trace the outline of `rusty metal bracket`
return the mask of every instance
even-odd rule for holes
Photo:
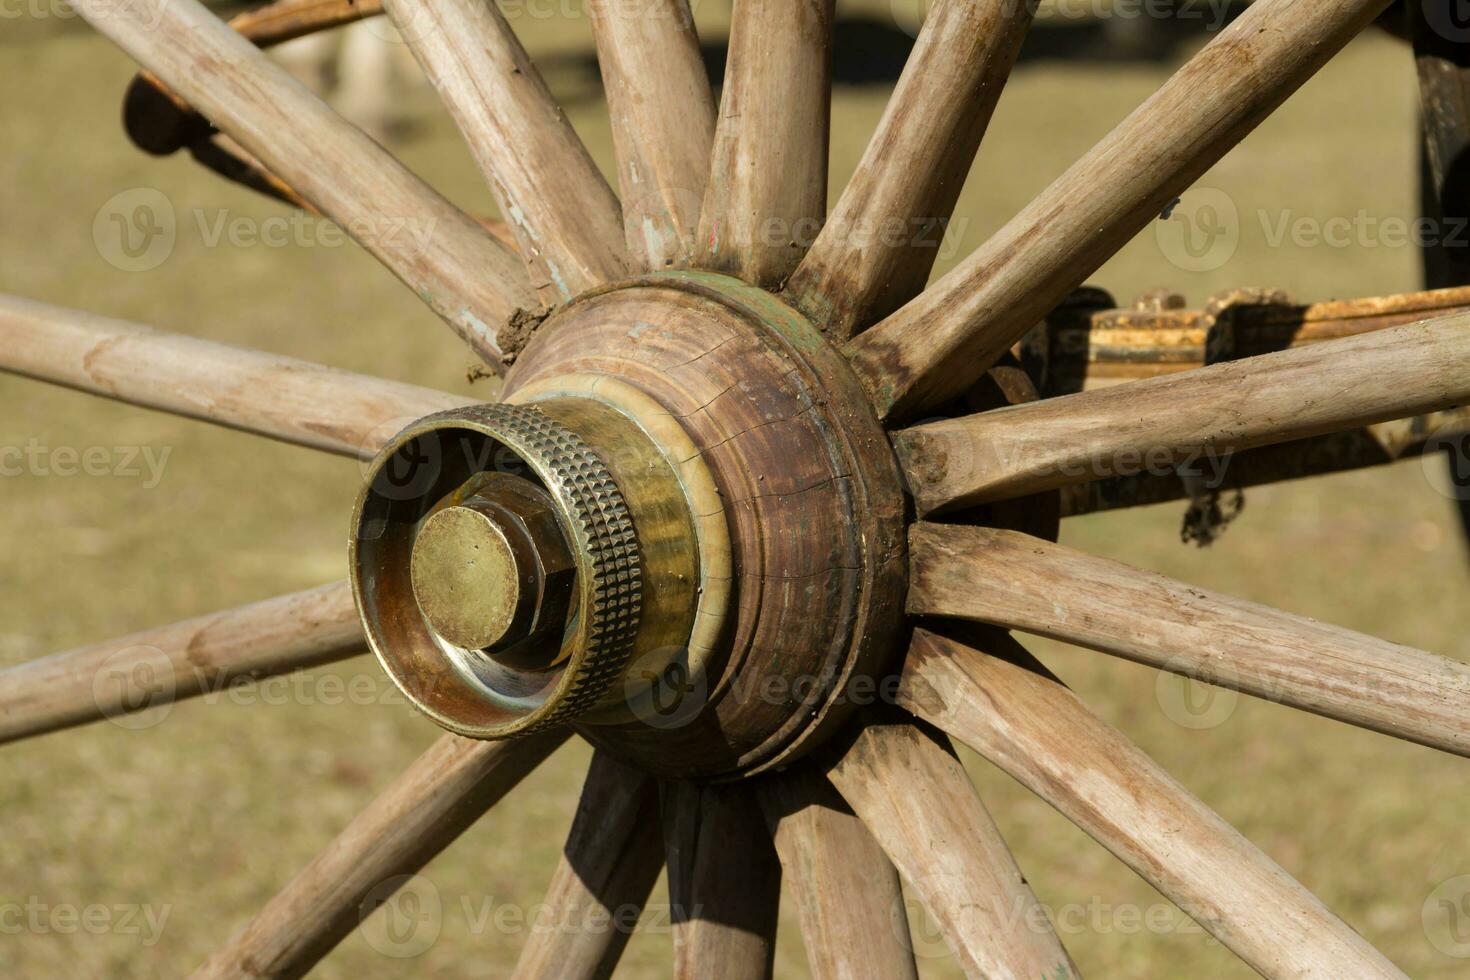
[[[1470,309],[1470,286],[1303,305],[1276,291],[1244,288],[1215,295],[1202,309],[1187,309],[1183,298],[1167,291],[1144,294],[1129,308],[1116,308],[1106,292],[1091,288],[1078,291],[1022,342],[1021,356],[1047,398],[1368,332]],[[1230,507],[1216,521],[1212,512],[1225,494],[1268,483],[1374,466],[1446,449],[1470,432],[1470,406],[1240,453],[1231,458],[1226,483],[1204,496],[1181,475],[1141,475],[1103,480],[1067,488],[1062,495],[1063,516],[1187,499],[1192,503],[1183,528],[1186,539],[1208,544],[1228,520]]]
[[[1045,398],[1200,367],[1210,363],[1266,353],[1367,332],[1470,309],[1470,286],[1301,305],[1281,291],[1255,288],[1234,289],[1213,296],[1202,309],[1188,309],[1182,296],[1162,291],[1144,294],[1130,307],[1119,309],[1106,292],[1092,287],[1077,291],[1021,343],[1021,356]]]
[[[126,90],[123,107],[123,127],[134,144],[151,155],[166,156],[186,148],[195,160],[227,179],[315,214],[317,209],[228,138],[219,133],[206,118],[149,71],[139,71]],[[383,13],[382,0],[281,0],[237,15],[228,22],[233,29],[263,49],[321,31],[339,27]]]

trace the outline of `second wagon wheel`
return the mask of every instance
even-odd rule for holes
[[[1259,0],[966,262],[925,288],[935,250],[881,230],[946,219],[1030,22],[1030,5],[1000,0],[937,0],[858,172],[825,217],[831,0],[736,0],[728,72],[717,112],[684,0],[591,6],[616,140],[620,197],[600,176],[496,7],[481,0],[390,0],[388,11],[450,108],[513,228],[517,249],[502,246],[193,0],[75,0],[78,10],[290,190],[361,240],[505,378],[505,403],[491,405],[9,298],[0,300],[0,360],[9,371],[374,462],[353,516],[350,581],[67,653],[0,674],[0,738],[15,740],[132,708],[95,697],[95,669],[146,648],[160,669],[142,702],[200,694],[202,662],[215,682],[307,667],[369,646],[411,701],[449,731],[201,968],[199,976],[300,976],[349,932],[384,883],[418,869],[574,732],[598,748],[548,901],[577,913],[642,903],[665,860],[675,909],[675,974],[701,978],[769,975],[780,876],[796,899],[814,973],[826,977],[916,975],[898,898],[905,879],[975,977],[1078,976],[947,740],[963,741],[1057,808],[1265,976],[1400,977],[1400,972],[1290,876],[1107,724],[1025,651],[1009,631],[1046,635],[1232,687],[1462,756],[1470,749],[1470,670],[1459,663],[1200,589],[1054,544],[1057,489],[1126,470],[1146,452],[1235,451],[1445,408],[1470,398],[1470,317],[1453,316],[1076,395],[978,412],[976,386],[1019,338],[1376,16],[1386,0]],[[591,978],[611,971],[627,932],[593,929],[532,934],[514,975]],[[384,214],[434,227],[427,241],[373,234]]]

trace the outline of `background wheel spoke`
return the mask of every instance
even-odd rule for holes
[[[340,116],[196,0],[136,0],[122,7],[107,0],[80,0],[74,6],[79,13],[323,213],[345,229],[407,285],[489,363],[499,366],[498,331],[516,309],[535,305],[519,258],[408,170],[368,136]]]
[[[1052,637],[1246,692],[1363,727],[1461,755],[1470,755],[1470,665],[1199,588],[1012,531],[919,524],[911,534],[912,583],[909,602],[910,612],[964,618]]]
[[[588,980],[611,976],[638,917],[629,910],[641,909],[663,866],[663,846],[660,832],[658,784],[655,780],[599,752],[594,755],[570,833],[543,902],[550,920],[533,929],[512,975],[519,980],[554,977],[558,980]]]
[[[509,742],[474,741],[451,734],[443,735],[362,812],[222,949],[195,973],[195,978],[301,977],[373,910],[361,907],[369,895],[382,902],[393,879],[415,873],[491,807],[568,737],[563,729]]]
[[[236,678],[259,678],[323,664],[365,652],[365,641],[348,582],[339,583],[271,599],[72,650],[0,671],[0,743],[106,718],[113,718],[223,688]]]
[[[898,873],[874,838],[823,775],[809,768],[799,768],[760,781],[758,794],[772,832],[788,889],[796,902],[812,975],[820,980],[867,976],[896,980],[918,979]]]
[[[955,270],[854,342],[854,364],[883,416],[907,417],[963,392],[1014,343],[1267,116],[1387,5],[1386,0],[1258,0],[1103,140]]]
[[[674,934],[674,976],[680,980],[757,980],[771,977],[780,893],[780,865],[758,804],[748,786],[707,786],[681,782],[663,784],[662,816]]]
[[[1035,5],[1004,0],[940,0],[929,7],[917,41],[868,148],[820,235],[785,287],[789,297],[834,336],[848,338],[919,294],[928,278],[965,179],[1034,14]]]
[[[922,513],[1034,493],[1072,484],[1200,460],[1208,453],[1222,461],[1233,452],[1439,410],[1470,401],[1470,315],[1460,314],[1304,347],[913,428],[897,433],[895,444]]]
[[[942,930],[967,974],[978,977],[1077,977],[1081,975],[1058,940],[994,822],[944,737],[905,718],[883,718],[867,725],[831,771],[831,779],[896,864]]]
[[[615,196],[551,95],[542,78],[496,5],[482,0],[387,0],[385,7],[458,124],[529,264],[542,302],[555,306],[600,283],[621,278],[626,274],[621,213]]]
[[[207,421],[328,452],[368,459],[405,424],[426,414],[471,403],[472,399],[406,384],[358,375],[303,361],[155,330],[147,327],[0,294],[0,369],[135,405]]]
[[[1009,637],[1000,633],[984,638],[986,653],[926,630],[918,630],[909,652],[899,692],[900,704],[955,736],[1032,790],[1111,851],[1263,976],[1402,977],[1402,973],[1276,864],[1118,732],[1097,717]]]
[[[709,170],[715,123],[714,99],[701,56],[688,0],[643,0],[638,5],[593,3],[587,8],[593,24],[599,64],[608,103],[617,160],[628,254],[649,271],[690,262]]]
[[[792,272],[819,230],[826,212],[833,0],[735,0],[729,46],[729,59],[721,98],[710,173],[699,229],[700,265],[765,286],[776,286]]]

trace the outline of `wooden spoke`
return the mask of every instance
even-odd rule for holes
[[[705,786],[679,781],[663,785],[662,816],[674,934],[674,976],[680,980],[741,980],[771,977],[780,889],[780,865],[752,791],[744,786]]]
[[[912,613],[959,617],[1048,636],[1229,687],[1366,728],[1461,755],[1470,755],[1470,665],[1184,584],[1168,578],[1012,531],[918,524],[910,536],[912,572],[909,608]]]
[[[379,0],[276,0],[266,5],[243,11],[229,20],[230,27],[261,47],[277,45],[324,30],[344,26],[363,19],[380,15],[383,9]]]
[[[834,336],[846,338],[893,312],[924,289],[963,183],[1033,17],[1036,5],[1005,0],[941,0],[930,5],[916,44],[862,160],[813,246],[785,287],[789,297]]]
[[[228,610],[58,654],[0,672],[0,742],[7,742],[105,718],[114,718],[223,688],[238,677],[260,678],[327,663],[365,652],[366,644],[349,585],[345,581]]]
[[[409,421],[439,410],[470,404],[472,400],[415,386],[340,371],[295,359],[238,348],[0,294],[0,369],[132,404],[212,422],[291,443],[367,459]]]
[[[641,909],[664,864],[660,830],[658,786],[653,779],[599,752],[594,756],[566,845],[544,900],[550,921],[536,924],[512,975],[516,980],[602,978],[610,976],[635,926]]]
[[[1357,430],[1278,444],[1238,453],[1228,458],[1228,470],[1219,474],[1226,482],[1201,496],[1198,477],[1213,478],[1208,457],[1201,466],[1186,466],[1174,472],[1143,474],[1069,486],[1060,490],[1061,515],[1065,517],[1191,498],[1191,511],[1209,503],[1214,496],[1234,490],[1385,465],[1429,454],[1440,456],[1458,440],[1470,436],[1470,409],[1462,408],[1397,420]]]
[[[812,975],[819,980],[866,976],[895,980],[918,979],[898,873],[875,839],[822,774],[803,767],[761,780],[758,792],[790,892],[796,901]]]
[[[1387,5],[1385,0],[1259,0],[1215,38],[1135,112],[954,271],[853,343],[854,363],[883,417],[907,417],[963,392],[1021,336],[1247,134]]]
[[[636,5],[592,3],[587,9],[593,24],[600,68],[609,107],[618,168],[626,243],[630,256],[647,271],[688,264],[691,258],[707,181],[715,126],[715,107],[688,0],[641,0]]]
[[[500,364],[499,330],[517,308],[536,305],[518,257],[404,167],[363,132],[350,124],[196,0],[137,0],[121,8],[110,0],[77,0],[78,12],[306,199],[347,231],[413,290],[491,365]]]
[[[941,929],[968,975],[983,977],[1079,977],[1078,971],[1052,930],[1051,925],[945,737],[906,718],[882,718],[867,726],[830,772],[830,778],[895,863]]]
[[[617,199],[549,92],[546,85],[495,3],[482,0],[385,0],[386,9],[453,116],[495,194],[503,216],[511,224],[542,301],[553,307],[600,283],[622,278],[626,275],[621,214]]]
[[[1118,732],[1096,717],[1069,691],[1004,633],[983,639],[987,654],[926,630],[917,631],[909,652],[898,699],[914,713],[946,730],[1030,788],[1111,851],[1265,977],[1403,977],[1393,965],[1276,864]]]
[[[393,880],[417,872],[539,764],[568,737],[564,729],[506,742],[475,741],[451,734],[443,735],[356,818],[242,929],[229,944],[196,971],[195,978],[301,977],[374,909],[362,907],[369,896],[381,902],[402,882]]]
[[[818,232],[825,216],[829,126],[831,38],[834,0],[737,0],[734,6],[727,68],[713,148],[712,164],[699,229],[700,265],[765,286],[775,286],[791,273]]]
[[[896,446],[921,513],[1030,494],[1072,484],[1205,460],[1223,466],[1232,452],[1439,410],[1470,401],[1470,313],[1456,315],[1145,380],[917,427],[898,434]]]

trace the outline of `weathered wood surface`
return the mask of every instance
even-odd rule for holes
[[[471,399],[406,384],[346,372],[308,362],[155,330],[144,326],[0,294],[0,369],[135,405],[214,423],[291,443],[358,458],[371,458],[401,427],[426,414],[471,403]]]
[[[566,731],[555,731],[507,742],[484,742],[446,733],[392,783],[268,903],[228,944],[194,972],[198,980],[286,978],[301,977],[374,910],[361,907],[369,896],[383,903],[408,875],[416,873],[518,783],[567,738]]]
[[[712,154],[712,162],[699,228],[697,265],[767,287],[775,287],[791,273],[820,230],[826,210],[830,100],[830,64],[834,0],[737,0],[734,6],[728,60]]]
[[[1470,755],[1470,666],[1439,656],[1210,591],[1015,532],[918,523],[910,536],[912,574],[909,610],[916,614],[958,617],[1055,638],[1266,698],[1362,727],[1461,755]]]
[[[830,778],[901,871],[943,933],[967,975],[978,977],[1079,977],[1078,969],[1065,951],[994,822],[944,736],[909,720],[883,719],[867,726],[830,772]]]
[[[1470,313],[1456,315],[1106,388],[919,426],[899,432],[894,443],[921,514],[1148,470],[1158,471],[1208,455],[1221,460],[1233,452],[1434,411],[1470,402]]]
[[[1091,713],[1070,691],[1003,633],[980,639],[985,653],[926,630],[918,630],[908,653],[898,700],[917,715],[949,732],[1031,789],[1118,857],[1265,977],[1404,977],[1400,971],[1286,872],[1119,733]]]
[[[649,271],[688,264],[692,256],[709,172],[716,113],[711,87],[705,70],[688,0],[639,0],[635,3],[593,3],[587,9],[593,26],[617,159],[627,251],[634,262]]]
[[[261,47],[271,46],[328,29],[344,26],[360,20],[380,15],[383,11],[381,0],[277,0],[262,6],[243,11],[229,19],[230,27]]]
[[[785,286],[787,296],[835,339],[846,339],[897,309],[923,289],[947,232],[948,221],[1035,12],[1035,4],[1003,0],[939,0],[929,6],[915,46],[864,155],[814,244]]]
[[[536,305],[520,259],[290,75],[196,0],[139,0],[120,6],[108,0],[78,0],[74,8],[87,20],[258,159],[268,169],[343,228],[393,272],[490,364],[499,365],[501,328],[516,309]]]
[[[678,980],[767,980],[772,974],[781,878],[780,865],[759,806],[749,785],[703,786],[685,781],[663,784],[662,818],[674,934],[674,977]]]
[[[517,980],[595,980],[611,976],[663,865],[663,840],[660,830],[658,783],[653,779],[599,752],[594,755],[562,856],[541,904],[548,919],[534,923],[511,977]]]
[[[871,977],[889,980],[917,980],[917,971],[898,871],[875,839],[821,772],[808,766],[761,779],[756,789],[780,859],[787,894],[796,904],[811,974],[819,980]]]
[[[495,194],[502,215],[513,229],[541,300],[552,307],[602,282],[620,279],[627,273],[620,208],[616,197],[558,105],[497,5],[483,0],[385,0],[386,9],[449,110]]]
[[[348,583],[341,582],[175,623],[62,653],[0,671],[0,743],[106,718],[110,719],[206,693],[221,691],[238,678],[260,678],[323,664],[366,652],[366,644]]]
[[[224,172],[222,161],[201,149],[214,127],[188,103],[151,72],[142,69],[131,82],[124,97],[124,125],[133,142],[148,153],[167,156],[189,145],[199,161]],[[278,0],[260,7],[243,11],[229,19],[228,26],[260,47],[268,47],[382,14],[381,0]],[[255,168],[256,189],[277,196],[303,209],[316,210],[278,179]],[[232,165],[243,177],[253,166],[238,157]],[[225,174],[239,180],[234,173]]]
[[[1387,0],[1258,0],[1185,65],[1165,85],[964,262],[915,299],[852,342],[854,363],[882,416],[907,418],[962,392],[1002,354],[1257,125],[1387,5]]]
[[[591,740],[616,740],[619,757],[643,760],[669,774],[700,775],[773,764],[841,722],[856,699],[828,696],[872,671],[873,659],[890,651],[902,613],[904,561],[903,504],[892,455],[841,355],[808,329],[800,352],[773,332],[753,330],[703,284],[726,281],[696,273],[676,273],[665,287],[606,292],[545,321],[506,379],[510,400],[525,385],[569,375],[609,376],[655,397],[694,441],[720,493],[731,543],[734,574],[726,650],[713,669],[691,675],[682,707],[639,727],[587,731]]]

